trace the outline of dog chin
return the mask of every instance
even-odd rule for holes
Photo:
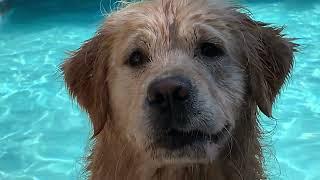
[[[219,155],[220,150],[221,152],[222,145],[207,141],[208,142],[200,142],[189,145],[182,148],[176,149],[169,149],[161,147],[162,148],[154,148],[152,151],[152,158],[158,163],[164,165],[177,165],[198,164],[206,164],[216,160]]]
[[[154,136],[151,147],[150,145],[152,158],[165,164],[176,164],[199,163],[207,163],[215,160],[219,154],[222,148],[227,141],[229,136],[225,136],[230,129],[230,125],[228,124],[218,132],[211,134],[207,134],[196,130],[187,132],[183,131],[171,130],[163,132]]]

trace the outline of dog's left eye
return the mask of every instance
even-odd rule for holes
[[[223,49],[222,49],[216,45],[215,44],[206,42],[207,43],[203,43],[199,45],[201,46],[199,47],[201,55],[204,56],[211,58],[220,56],[224,55],[224,53]]]
[[[148,59],[141,50],[137,50],[133,52],[132,52],[127,62],[131,67],[136,67],[144,64],[145,62],[146,64],[147,59]]]

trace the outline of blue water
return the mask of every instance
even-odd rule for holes
[[[0,18],[0,179],[17,180],[24,180],[39,179],[43,180],[72,179],[81,179],[82,175],[83,157],[87,149],[87,144],[90,134],[90,125],[87,120],[86,114],[82,113],[75,104],[70,101],[58,72],[58,66],[66,56],[65,51],[76,49],[85,40],[93,35],[103,17],[104,10],[100,10],[100,0],[92,1],[65,1],[59,0],[52,2],[28,0],[11,0],[11,10],[7,11],[6,15]],[[289,0],[278,1],[273,0],[249,1],[245,3],[257,19],[281,25],[286,24],[286,32],[289,36],[301,38],[296,42],[303,44],[300,48],[301,52],[297,54],[293,75],[278,101],[274,110],[277,121],[264,119],[265,126],[268,130],[275,129],[267,136],[271,137],[267,141],[273,145],[272,151],[276,158],[267,154],[268,168],[272,180],[320,180],[320,174],[320,40],[320,1],[306,1]],[[110,6],[105,0],[104,6],[107,11]]]

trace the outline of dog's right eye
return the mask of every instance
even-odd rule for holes
[[[142,50],[137,50],[133,52],[132,52],[128,59],[127,64],[131,66],[132,67],[137,67],[142,65],[147,62],[148,58],[147,57],[143,52],[140,51]]]
[[[224,52],[221,48],[216,45],[212,43],[202,43],[199,48],[201,55],[207,57],[212,58],[221,56],[225,53]]]

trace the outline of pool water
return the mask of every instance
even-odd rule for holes
[[[52,2],[29,0],[11,0],[11,9],[0,19],[0,179],[11,180],[26,180],[37,179],[46,180],[69,179],[83,179],[84,154],[88,148],[87,143],[90,136],[90,125],[85,114],[69,99],[61,77],[58,71],[58,66],[66,56],[65,51],[76,49],[85,40],[92,36],[102,20],[105,10],[100,7],[100,0],[88,1],[68,1],[59,0]],[[271,130],[268,141],[272,146],[274,156],[266,154],[267,164],[267,169],[272,180],[320,180],[320,51],[320,1],[275,0],[243,1],[249,8],[256,19],[280,25],[286,24],[286,33],[291,37],[296,37],[300,38],[297,42],[301,44],[300,51],[297,55],[294,70],[292,77],[278,100],[274,110],[275,121],[264,118],[263,123],[267,130]],[[107,0],[102,3],[107,11],[111,7]]]

